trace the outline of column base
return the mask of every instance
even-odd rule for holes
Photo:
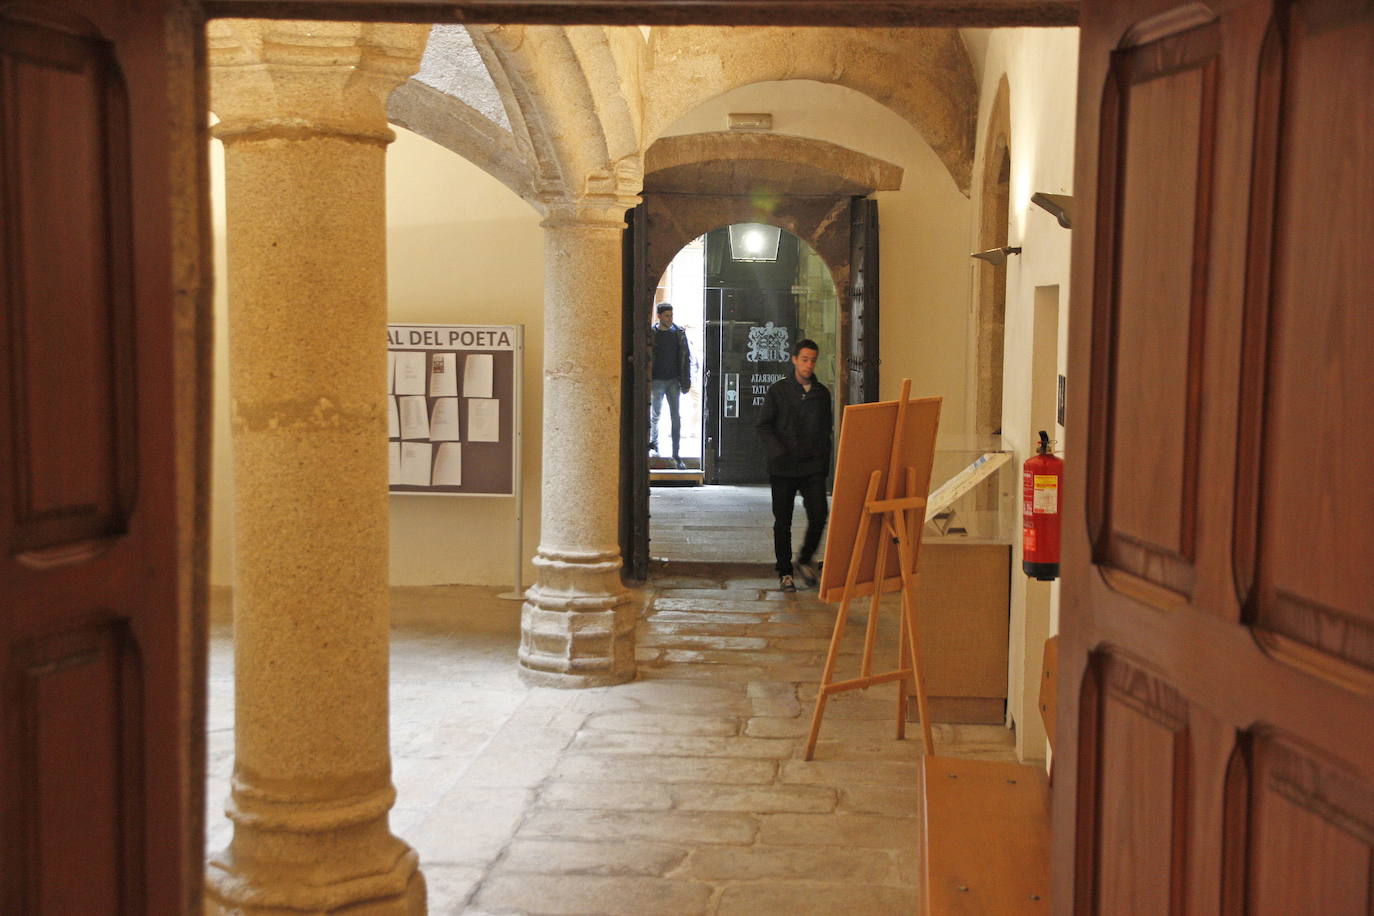
[[[607,686],[627,682],[635,677],[634,633],[638,615],[630,593],[620,582],[621,561],[618,552],[553,551],[541,548],[532,562],[539,571],[538,582],[527,590],[522,612],[519,658],[521,679],[532,685],[568,688]]]
[[[263,793],[237,781],[225,810],[236,828],[230,847],[210,857],[206,872],[205,913],[214,916],[323,916],[346,913],[350,916],[422,916],[426,911],[426,890],[417,852],[390,832],[386,816],[395,798],[392,787],[333,802],[266,800]]]
[[[232,861],[223,853],[210,860],[207,871],[204,913],[208,916],[332,916],[345,913],[349,916],[424,916],[427,912],[427,893],[423,875],[418,869],[418,854],[408,849],[389,871],[328,885],[299,884],[288,886],[258,882],[268,875],[247,875],[234,871]]]

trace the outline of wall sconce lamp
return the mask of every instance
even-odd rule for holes
[[[1021,255],[1022,247],[1008,247],[1004,246],[970,254],[970,257],[984,261],[996,267],[1004,266],[1009,255]]]
[[[1071,212],[1073,200],[1072,196],[1035,192],[1030,201],[1045,210],[1055,217],[1061,227],[1071,229]]]

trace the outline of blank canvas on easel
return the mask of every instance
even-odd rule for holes
[[[864,508],[866,490],[873,470],[884,472],[878,498],[886,495],[898,409],[898,400],[845,406],[844,410],[832,496],[832,507],[820,586],[820,599],[832,603],[839,601],[844,591],[852,550]],[[897,493],[901,495],[927,495],[942,398],[908,399],[903,432],[895,465],[899,483]],[[851,598],[873,594],[875,577],[870,571],[876,566],[878,541],[883,534],[881,526],[873,525],[869,529]],[[902,588],[897,550],[887,552],[881,591],[888,592]],[[907,468],[914,469],[916,494],[904,493]]]

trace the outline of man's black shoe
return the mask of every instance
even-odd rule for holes
[[[786,593],[794,593],[797,591],[792,575],[781,575],[779,581],[781,590]]]
[[[817,587],[819,580],[819,570],[817,565],[811,560],[802,560],[798,559],[794,565],[796,571],[801,577],[806,586],[810,588]]]

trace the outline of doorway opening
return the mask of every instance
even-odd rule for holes
[[[835,396],[840,360],[837,352],[839,297],[829,266],[805,240],[777,227],[756,223],[736,223],[711,230],[681,248],[656,284],[651,320],[664,302],[673,305],[673,323],[684,328],[691,351],[691,386],[679,399],[681,427],[680,455],[688,471],[673,473],[667,409],[660,410],[655,454],[650,455],[649,539],[654,560],[770,562],[772,545],[765,533],[771,524],[765,455],[755,427],[769,386],[792,373],[790,349],[798,341],[809,337],[821,347],[816,376]],[[670,486],[685,482],[705,484],[687,489]]]
[[[184,236],[177,236],[177,243],[182,249],[186,250],[190,250],[194,249],[194,245],[191,239],[184,238]],[[199,85],[197,81],[191,80],[185,80],[185,85],[191,85],[195,83]],[[227,4],[221,4],[219,8],[228,8],[228,10],[231,10],[231,5]],[[182,250],[177,251],[177,257],[185,257]],[[150,203],[150,207],[149,205],[146,209],[155,210],[159,209]],[[195,258],[187,258],[192,262],[191,266],[196,266]],[[199,59],[192,55],[187,55],[187,60],[194,59]],[[193,610],[191,616],[193,622],[197,619]],[[184,133],[188,133],[187,130],[179,130],[180,135],[184,135]],[[190,170],[191,166],[184,166],[184,170]],[[194,22],[195,16],[187,16]],[[145,70],[154,70],[152,66]],[[185,62],[181,62],[181,66],[185,66]],[[185,232],[184,227],[180,232]],[[202,189],[198,192],[203,192],[203,187]],[[179,419],[179,429],[181,424]],[[151,42],[147,44],[155,44]],[[342,7],[343,4],[338,4]],[[154,110],[158,110],[155,107]],[[140,308],[144,308],[141,305]],[[181,354],[180,351],[179,349],[179,354]],[[161,401],[158,402],[161,404]],[[194,662],[191,663],[194,665]],[[139,116],[142,117],[142,115]],[[142,181],[142,179],[139,180]],[[187,208],[190,209],[190,207]],[[173,29],[174,31],[174,26]],[[174,66],[173,69],[174,71]],[[202,374],[203,376],[203,371]],[[203,765],[202,768],[203,770]]]
[[[821,346],[816,376],[834,394],[836,386],[836,333],[838,298],[830,272],[814,249],[794,234],[759,224],[738,224],[713,230],[705,236],[706,388],[706,482],[713,484],[767,484],[765,454],[755,428],[769,387],[792,373],[790,351],[797,341],[810,338]],[[748,243],[755,237],[768,239],[766,252],[756,252]]]
[[[662,321],[659,309],[666,305],[672,305],[672,323],[683,329],[689,350],[688,364],[689,386],[678,397],[680,441],[674,443],[669,404],[662,400],[657,405],[650,403],[651,420],[649,437],[651,478],[661,482],[700,483],[703,455],[703,394],[705,318],[704,270],[705,236],[692,241],[681,250],[661,276],[654,291],[654,304],[647,319],[652,324]],[[674,476],[672,460],[679,457],[687,466],[688,474]],[[652,420],[656,406],[660,415],[658,424]],[[657,396],[651,384],[651,398]]]

